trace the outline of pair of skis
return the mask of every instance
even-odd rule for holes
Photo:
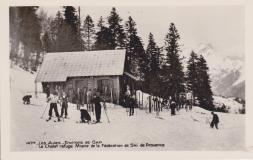
[[[45,113],[49,104],[47,101],[46,106],[40,118],[43,119]],[[65,122],[65,118],[63,116],[62,121],[63,122]],[[46,120],[47,122],[51,120],[52,119],[48,119]],[[54,122],[60,122],[55,120],[54,120]]]
[[[105,114],[107,118],[108,123],[110,123],[109,116],[108,118],[107,110],[105,102],[103,102],[103,106],[104,108]]]
[[[104,108],[105,114],[107,118],[108,123],[110,123],[109,116],[108,118],[107,110],[105,102],[103,102],[103,106]],[[42,120],[43,118],[49,103],[47,103],[45,109],[42,114],[41,117]],[[65,117],[64,119],[63,117],[63,123],[64,121]],[[46,120],[48,121],[51,119]],[[55,120],[55,122],[56,122],[56,121]]]
[[[60,121],[59,120],[54,120],[54,122],[65,122],[65,119],[69,119],[69,118],[65,118],[65,117],[60,118]],[[46,119],[46,122],[47,122],[53,119],[52,118],[49,119]],[[62,119],[62,120],[61,120]]]

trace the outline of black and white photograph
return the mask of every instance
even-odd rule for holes
[[[23,6],[9,6],[9,59],[10,121],[9,140],[10,151],[16,152],[45,151],[215,151],[246,151],[246,127],[245,122],[247,110],[245,92],[246,73],[245,68],[245,7],[241,5],[205,5],[169,6],[157,5],[151,6],[119,5],[91,6],[84,3],[79,5]]]

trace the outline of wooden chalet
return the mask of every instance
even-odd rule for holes
[[[130,86],[130,90],[134,91],[136,87],[135,83],[139,79],[124,71],[125,57],[125,50],[100,50],[98,51],[89,51],[71,52],[67,52],[47,53],[35,79],[35,83],[42,83],[43,91],[45,91],[45,87],[49,86],[51,91],[56,88],[60,88],[67,92],[73,100],[77,91],[77,88],[82,89],[83,92],[87,92],[89,89],[93,91],[95,90],[100,92],[103,95],[109,97],[110,101],[118,104],[126,89],[126,85]]]

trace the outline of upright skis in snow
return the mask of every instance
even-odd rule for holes
[[[107,118],[108,123],[110,123],[109,116],[108,118],[107,110],[105,102],[103,102],[103,106],[104,108],[105,114]]]

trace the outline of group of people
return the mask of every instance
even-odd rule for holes
[[[153,106],[154,111],[159,113],[164,107],[168,106],[170,108],[172,116],[176,114],[176,110],[179,111],[181,109],[185,108],[186,111],[191,110],[192,110],[193,101],[193,97],[188,95],[189,96],[186,96],[183,94],[180,95],[175,97],[170,97],[169,99],[165,99],[157,98],[156,96],[152,96],[152,95],[148,97],[149,107],[149,112],[151,113]]]
[[[92,93],[90,89],[86,95],[81,92],[79,88],[77,89],[76,98],[77,110],[80,110],[81,116],[81,123],[85,122],[85,114],[88,114],[88,111],[92,111],[94,114],[95,109],[96,123],[100,123],[101,114],[101,102],[104,102],[103,98],[100,97],[100,93],[98,92]],[[63,116],[67,119],[68,113],[68,106],[69,98],[68,94],[64,91],[56,88],[55,90],[51,91],[50,90],[48,86],[47,85],[46,92],[47,98],[47,102],[50,103],[49,116],[48,120],[47,121],[51,120],[53,109],[55,113],[55,115],[58,119],[59,122]],[[186,97],[183,95],[181,95],[176,98],[175,97],[171,98],[169,98],[169,101],[165,99],[161,100],[156,97],[153,98],[153,106],[155,111],[158,112],[162,111],[162,108],[168,105],[171,111],[171,115],[174,116],[177,109],[178,111],[182,108],[185,108],[186,110],[187,111],[192,109],[192,97]],[[130,92],[129,88],[128,88],[125,94],[125,107],[129,108],[129,116],[133,116],[134,114],[134,108],[135,108],[137,104],[133,93]],[[210,113],[214,116],[210,124],[210,128],[216,127],[214,128],[218,129],[219,118],[218,115],[213,112]],[[60,104],[61,108],[61,114],[59,115],[57,107],[57,104]],[[151,96],[149,96],[149,102],[151,103]],[[151,113],[151,104],[149,108],[149,109]],[[86,119],[89,123],[90,119],[90,118]],[[92,107],[95,106],[95,108]]]
[[[190,110],[190,111],[192,110],[193,102],[193,97],[188,97],[182,94],[183,95],[180,95],[176,97],[171,98],[169,104],[171,111],[171,115],[175,115],[175,111],[177,110],[178,111],[181,109],[185,108],[186,111]]]
[[[64,90],[59,87],[55,87],[55,89],[51,91],[48,85],[45,90],[45,91],[47,98],[47,102],[50,104],[49,113],[48,112],[49,117],[47,121],[51,120],[53,110],[55,114],[55,115],[58,119],[60,122],[62,117],[67,118],[68,116],[68,108],[69,96]],[[101,97],[99,92],[94,92],[93,94],[90,88],[85,95],[80,89],[81,88],[77,88],[77,91],[75,95],[77,110],[80,110],[80,113],[82,114],[84,110],[89,112],[93,111],[93,115],[95,110],[96,122],[96,123],[100,123],[101,113],[101,106],[100,102],[102,102],[103,101]],[[61,107],[61,113],[59,116],[57,105],[58,103]],[[81,122],[85,122],[83,116],[81,115]]]

